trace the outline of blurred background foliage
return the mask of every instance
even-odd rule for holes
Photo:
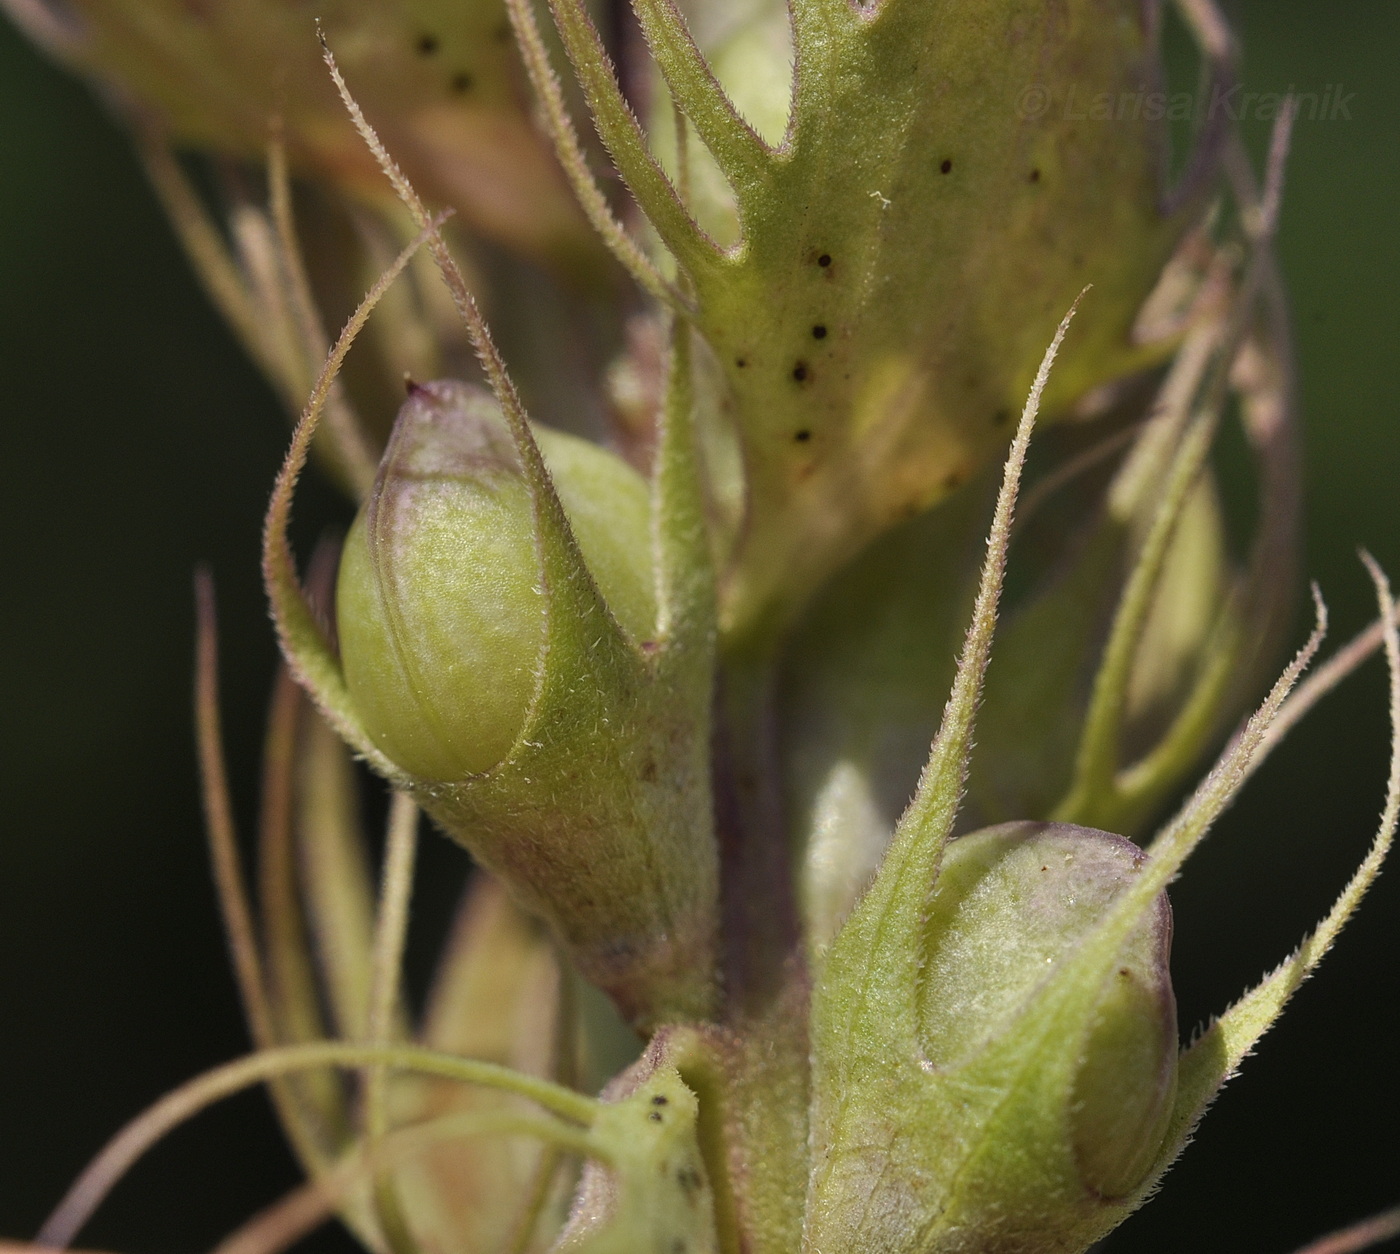
[[[274,654],[256,572],[259,517],[288,432],[272,396],[241,357],[192,280],[118,130],[87,92],[0,25],[0,711],[0,1236],[28,1236],[90,1153],[130,1114],[189,1074],[246,1049],[205,865],[190,729],[191,569],[201,559],[213,565],[221,592],[227,725],[238,802],[248,827],[256,816],[257,752]],[[1340,83],[1351,117],[1299,124],[1280,247],[1296,316],[1308,463],[1308,573],[1324,585],[1338,642],[1365,623],[1372,603],[1354,548],[1365,543],[1400,581],[1400,229],[1400,5],[1372,0],[1325,6],[1308,0],[1236,0],[1231,9],[1244,46],[1247,91],[1318,91]],[[1307,1237],[1400,1200],[1400,867],[1393,865],[1329,961],[1223,1098],[1159,1197],[1107,1243],[1111,1251],[1225,1250],[1284,1254]],[[1281,957],[1323,912],[1373,833],[1386,763],[1382,671],[1374,663],[1316,713],[1260,775],[1176,888],[1176,980],[1186,1032]],[[259,1095],[250,1095],[183,1131],[125,1183],[83,1244],[145,1254],[201,1249],[293,1181],[293,1167]],[[427,842],[417,944],[426,955],[464,868],[445,841]],[[303,537],[346,514],[330,491],[312,482],[298,501]],[[348,1239],[331,1232],[316,1241],[323,1251],[348,1249]]]

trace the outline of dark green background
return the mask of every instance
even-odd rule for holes
[[[0,675],[2,792],[0,799],[0,1236],[28,1236],[88,1154],[128,1115],[182,1078],[245,1047],[205,869],[189,730],[190,571],[199,558],[213,563],[223,599],[227,715],[239,801],[246,817],[255,807],[254,758],[273,655],[255,572],[259,516],[287,431],[266,390],[240,359],[188,275],[117,131],[84,89],[47,65],[0,24]],[[1355,92],[1350,118],[1299,126],[1281,245],[1297,317],[1309,462],[1309,573],[1323,582],[1340,640],[1366,620],[1369,591],[1353,552],[1363,542],[1400,577],[1400,523],[1393,497],[1400,470],[1400,234],[1400,5],[1371,0],[1337,4],[1251,0],[1236,5],[1250,89]],[[1326,964],[1225,1095],[1159,1198],[1111,1241],[1115,1251],[1222,1250],[1282,1254],[1316,1233],[1400,1200],[1400,871],[1391,869]],[[1260,775],[1177,889],[1177,981],[1186,1030],[1284,955],[1324,910],[1370,838],[1381,797],[1385,758],[1381,671],[1374,665],[1325,706]],[[256,1095],[183,1132],[121,1188],[84,1240],[133,1253],[201,1249],[292,1180],[292,1168]],[[337,513],[332,496],[313,487],[298,502],[307,529]],[[453,860],[438,851],[427,876],[448,875]]]

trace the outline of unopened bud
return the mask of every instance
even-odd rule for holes
[[[1086,1248],[1125,1217],[1158,1162],[1175,1100],[1178,1048],[1169,959],[1172,914],[1165,893],[1149,899],[1134,918],[1118,909],[1148,860],[1126,839],[1079,826],[1021,822],[985,829],[951,841],[927,904],[923,929],[890,943],[861,979],[870,1032],[822,1040],[822,1072],[851,1077],[840,1095],[818,1093],[816,1101],[834,1116],[819,1121],[810,1232],[819,1248],[938,1252],[1002,1250],[1039,1254]],[[906,1002],[880,998],[885,969],[917,970],[911,1019]]]
[[[1017,822],[986,829],[951,842],[931,905],[926,983],[929,993],[923,1016],[924,1046],[930,1060],[943,1067],[977,1066],[978,1053],[995,1053],[1014,1041],[1029,1063],[1017,1086],[1042,1109],[1029,1127],[1066,1129],[1068,1144],[1035,1146],[1048,1162],[1068,1156],[1076,1166],[1082,1195],[1061,1194],[1061,1205],[1093,1209],[1100,1200],[1125,1196],[1146,1176],[1159,1150],[1175,1090],[1178,1047],[1175,1002],[1168,967],[1172,928],[1170,905],[1164,893],[1134,926],[1108,975],[1093,988],[1083,987],[1075,960],[1145,859],[1139,848],[1121,837],[1072,825]],[[1041,1009],[1057,1001],[1076,1008],[1049,1036]],[[1026,1197],[1033,1207],[1051,1201]]]
[[[543,662],[546,610],[532,499],[509,431],[494,399],[464,383],[440,382],[417,387],[401,412],[372,494],[350,531],[340,566],[337,611],[343,666],[351,695],[366,731],[387,756],[409,774],[424,780],[453,781],[486,771],[508,756],[525,723]],[[540,429],[538,438],[588,568],[616,619],[635,640],[643,637],[654,621],[646,483],[631,468],[604,450],[578,438]]]

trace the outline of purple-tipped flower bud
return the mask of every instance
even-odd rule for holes
[[[485,392],[458,382],[419,386],[404,406],[369,500],[349,536],[340,569],[337,612],[349,721],[383,759],[378,764],[483,865],[501,876],[523,906],[548,921],[582,975],[610,994],[624,1015],[637,1025],[703,1015],[712,1003],[716,876],[708,794],[709,686],[686,677],[695,649],[673,622],[660,630],[648,484],[629,466],[594,444],[540,428],[535,433],[543,467]]]
[[[365,730],[387,756],[414,778],[453,782],[488,770],[508,756],[525,723],[543,662],[546,610],[533,504],[512,439],[494,399],[462,383],[440,382],[417,387],[401,412],[372,495],[350,531],[341,563],[337,613],[345,678]],[[611,454],[581,439],[541,429],[537,434],[588,568],[619,623],[635,640],[645,637],[656,615],[650,564],[647,485],[636,472]]]

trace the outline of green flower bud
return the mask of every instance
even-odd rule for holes
[[[549,922],[582,976],[611,995],[624,1016],[638,1026],[707,1014],[714,994],[717,869],[708,772],[712,631],[688,608],[691,589],[669,579],[677,529],[702,537],[658,472],[655,556],[649,484],[618,458],[580,439],[536,428],[534,448],[525,427],[511,427],[487,393],[459,382],[417,386],[402,410],[372,492],[342,554],[337,603],[344,720],[374,763],[507,885],[525,908]]]
[[[1107,926],[1112,908],[1146,863],[1145,855],[1124,838],[1071,825],[1015,823],[976,832],[949,843],[921,932],[903,942],[918,948],[918,985],[908,1039],[897,1029],[905,1010],[890,1006],[890,1038],[847,1040],[839,1069],[858,1079],[829,1102],[836,1119],[819,1125],[809,1234],[818,1248],[922,1252],[1013,1250],[1026,1254],[1084,1248],[1123,1218],[1128,1199],[1156,1167],[1173,1109],[1178,1054],[1174,999],[1168,971],[1172,913],[1163,893],[1123,932]]]
[[[1044,999],[1073,990],[1070,966],[1082,943],[1145,858],[1140,849],[1121,837],[1071,825],[1018,822],[982,830],[950,842],[929,912],[921,1038],[927,1059],[937,1069],[954,1070],[997,1042]],[[1160,1146],[1175,1089],[1177,1042],[1175,1002],[1168,969],[1172,929],[1170,905],[1164,893],[1133,931],[1108,979],[1084,1000],[1088,1016],[1066,1026],[1066,1035],[1036,1043],[1032,1057],[1043,1087],[1037,1096],[1064,1118],[1080,1180],[1088,1194],[1105,1199],[1125,1196],[1146,1176]],[[1045,1145],[1044,1153],[1059,1154],[1063,1144]]]
[[[365,729],[386,755],[408,773],[424,780],[453,781],[484,772],[506,758],[520,734],[540,679],[546,615],[534,510],[516,450],[497,403],[487,393],[460,383],[440,382],[416,387],[400,414],[374,489],[347,537],[338,583],[337,612],[344,675]],[[608,606],[634,641],[647,638],[657,615],[651,568],[647,485],[621,460],[585,440],[541,428],[536,434],[585,560]]]

